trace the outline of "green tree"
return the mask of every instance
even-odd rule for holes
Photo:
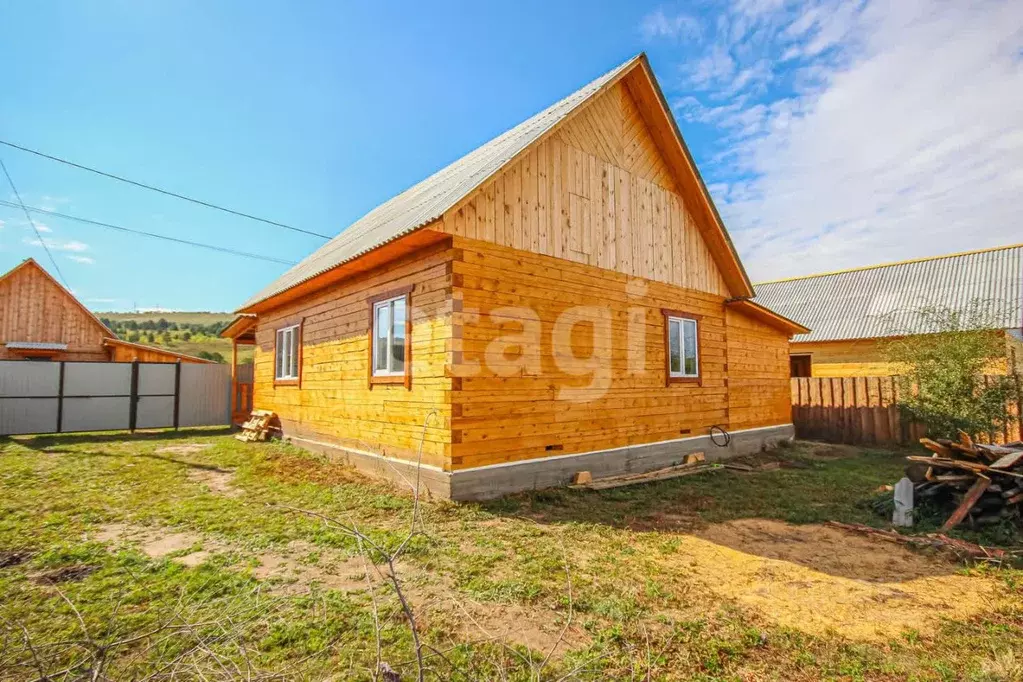
[[[975,299],[962,310],[939,306],[924,306],[910,313],[910,323],[902,331],[892,328],[892,334],[900,334],[887,344],[885,350],[889,360],[899,365],[899,407],[905,416],[926,426],[930,437],[956,438],[959,429],[975,436],[993,430],[1000,431],[1016,418],[1007,411],[1008,401],[1017,398],[1014,377],[988,374],[992,360],[1004,356],[1006,351],[1001,330],[1003,317],[998,312],[1000,304]]]
[[[155,335],[152,331],[148,331],[146,335],[147,342],[151,344],[156,342],[155,341]]]
[[[140,335],[138,331],[132,331],[127,334],[127,341],[134,343],[140,342]]]
[[[172,343],[172,339],[171,335],[168,331],[164,331],[161,337],[161,344],[169,347]]]
[[[186,342],[190,340],[192,335],[190,331],[184,331],[181,336],[182,340]]]

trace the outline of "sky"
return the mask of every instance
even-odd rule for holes
[[[311,232],[335,235],[375,206],[636,54],[645,50],[752,280],[759,281],[1023,241],[1023,3],[1010,0],[967,2],[921,1],[745,0],[672,3],[617,2],[415,3],[110,0],[13,2],[0,2],[0,62],[8,66],[0,96],[0,139]],[[55,272],[38,238],[44,239],[71,290],[92,310],[233,310],[289,266],[142,237],[44,214],[34,214],[38,237],[20,210],[0,204],[0,272],[31,256]],[[325,240],[204,208],[94,175],[0,145],[0,157],[28,206],[293,262],[314,251]],[[10,187],[0,174],[0,200],[15,201]]]

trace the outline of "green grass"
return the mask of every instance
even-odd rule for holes
[[[900,477],[905,453],[851,449],[835,459],[821,457],[808,445],[782,451],[790,466],[753,474],[724,471],[608,491],[541,491],[481,504],[423,503],[424,533],[416,538],[398,568],[429,649],[428,679],[532,679],[571,613],[571,629],[538,676],[545,679],[770,680],[1010,680],[1023,657],[1023,572],[1010,569],[962,569],[935,558],[936,574],[998,589],[1010,602],[964,619],[946,618],[929,631],[908,631],[871,641],[780,623],[744,602],[715,594],[712,581],[732,579],[726,560],[716,564],[713,545],[696,537],[717,524],[748,519],[771,519],[801,524],[830,520],[885,524],[872,508],[879,487]],[[356,524],[377,543],[393,547],[404,538],[413,506],[410,495],[284,444],[242,444],[222,432],[98,435],[29,438],[0,441],[0,559],[21,551],[28,560],[0,569],[0,680],[38,678],[26,638],[51,674],[81,662],[105,643],[124,642],[104,655],[105,672],[113,679],[140,679],[184,655],[178,673],[185,678],[232,679],[252,669],[303,679],[372,679],[376,655],[373,602],[378,604],[382,658],[406,679],[416,678],[411,635],[389,586],[336,592],[313,583],[306,591],[288,592],[252,572],[260,556],[303,543],[302,561],[311,565],[360,555],[353,538],[317,519],[283,509],[294,506]],[[169,557],[152,559],[136,545],[96,540],[96,533],[112,524],[196,535],[198,547],[211,552],[204,562],[189,568]],[[543,646],[488,637],[501,625],[545,630]],[[194,478],[196,471],[230,471],[237,495],[218,494]],[[184,454],[159,450],[191,442],[213,446]],[[75,566],[88,569],[75,579],[47,583]]]

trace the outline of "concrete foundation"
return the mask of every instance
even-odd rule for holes
[[[568,485],[577,471],[590,471],[594,479],[627,474],[642,473],[682,463],[685,455],[702,451],[709,463],[742,455],[753,454],[794,438],[794,428],[792,423],[731,432],[728,446],[717,446],[708,435],[591,452],[539,458],[524,461],[465,469],[448,472],[435,467],[425,466],[419,468],[420,485],[432,496],[460,501],[492,499],[510,493]],[[406,461],[349,449],[325,441],[285,435],[286,439],[301,447],[341,459],[367,474],[384,477],[403,487],[412,487],[416,478],[416,465]]]

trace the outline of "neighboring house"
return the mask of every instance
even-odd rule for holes
[[[245,303],[232,329],[255,340],[254,407],[276,411],[284,436],[305,447],[341,454],[356,465],[409,481],[421,451],[423,481],[438,495],[464,500],[562,484],[584,469],[597,476],[650,470],[681,461],[686,453],[704,452],[708,459],[758,451],[767,443],[792,437],[787,339],[807,329],[749,301],[753,289],[687,149],[645,57],[641,54],[373,210]]]
[[[987,309],[993,326],[1005,336],[1005,353],[991,360],[990,373],[1002,373],[1023,363],[1021,328],[1023,324],[1023,244],[860,268],[756,284],[756,301],[783,315],[807,325],[813,331],[795,336],[791,344],[791,376],[882,376],[898,374],[898,368],[885,360],[884,340],[927,332],[917,311],[926,306],[966,312],[975,300]]]
[[[129,362],[137,359],[142,362],[208,362],[202,359],[167,350],[119,340],[103,323],[33,259],[29,258],[0,277],[0,360],[37,360],[115,362]]]

